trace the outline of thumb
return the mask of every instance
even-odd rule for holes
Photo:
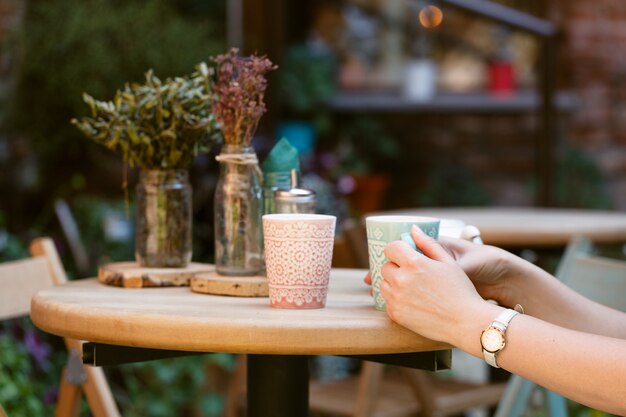
[[[432,259],[443,262],[454,262],[454,260],[448,252],[434,239],[426,234],[416,225],[411,225],[411,235],[415,243],[417,248],[421,250],[423,254]]]

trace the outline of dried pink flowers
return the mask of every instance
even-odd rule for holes
[[[237,48],[232,48],[226,53],[211,59],[217,64],[216,73],[216,79],[213,89],[218,98],[212,103],[212,111],[220,124],[225,144],[248,146],[257,127],[261,117],[266,110],[264,96],[267,86],[266,73],[277,68],[267,57],[261,56],[239,57]]]

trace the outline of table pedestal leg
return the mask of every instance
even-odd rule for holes
[[[308,363],[308,356],[292,355],[257,355],[249,354],[247,361],[247,417],[306,417],[308,413],[309,374]]]

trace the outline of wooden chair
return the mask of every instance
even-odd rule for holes
[[[397,367],[389,367],[378,363],[363,361],[361,370],[358,374],[348,378],[331,381],[312,381],[310,385],[310,410],[317,415],[329,415],[362,417],[446,416],[456,414],[472,408],[497,405],[506,387],[506,383],[473,383],[441,378],[429,372]],[[365,228],[362,223],[352,221],[342,224],[342,232],[338,239],[349,248],[342,248],[342,253],[350,253],[341,263],[341,267],[368,268],[367,240]],[[347,259],[352,259],[353,264],[348,264]]]
[[[5,263],[0,265],[0,286],[6,290],[0,291],[0,320],[18,317],[29,314],[31,297],[38,291],[54,285],[65,283],[67,278],[53,242],[50,238],[40,238],[34,240],[30,246],[32,258]],[[81,389],[86,397],[93,417],[121,417],[102,369],[98,368],[83,366],[81,359],[82,344],[79,340],[65,339],[65,343],[69,352],[69,360],[62,373],[55,417],[77,417],[80,410]],[[0,405],[0,416],[6,416]]]
[[[626,261],[592,255],[594,249],[590,240],[583,237],[575,237],[569,243],[555,274],[562,281],[579,293],[597,302],[622,311],[626,311]],[[565,399],[559,395],[517,375],[513,375],[510,379],[505,393],[495,413],[495,417],[519,417],[523,415],[534,391],[539,390],[544,393],[550,417],[564,417],[568,415]]]

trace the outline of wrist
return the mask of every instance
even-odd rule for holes
[[[480,337],[482,332],[504,309],[504,308],[486,301],[482,301],[474,306],[469,312],[462,317],[457,332],[454,332],[454,339],[451,344],[468,353],[480,358],[483,358]]]
[[[515,257],[509,260],[510,264],[509,269],[514,272],[510,275],[506,281],[506,287],[503,292],[504,296],[501,305],[511,308],[518,304],[525,308],[527,312],[533,303],[533,299],[528,297],[531,293],[535,299],[537,295],[537,288],[541,287],[540,282],[550,275],[539,267],[521,258]]]

